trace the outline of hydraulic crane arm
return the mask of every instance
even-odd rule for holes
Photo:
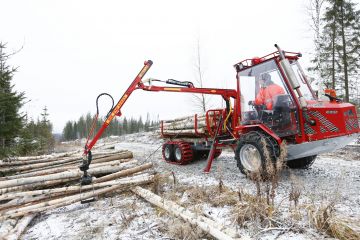
[[[107,128],[111,121],[115,116],[120,116],[121,114],[120,108],[121,110],[121,108],[127,100],[133,91],[137,89],[138,86],[142,84],[141,81],[143,77],[149,69],[153,63],[151,60],[149,60],[145,62],[143,67],[136,77],[115,106],[110,113],[102,126],[94,137],[90,142],[89,144],[85,146],[84,154],[86,155],[89,152],[100,137],[106,128]]]
[[[207,88],[197,88],[192,86],[186,87],[171,87],[155,86],[151,85],[147,86],[143,84],[140,84],[139,88],[146,91],[150,91],[159,92],[157,91],[166,92],[176,92],[202,94],[214,95],[218,95],[222,96],[225,100],[229,100],[231,98],[236,98],[236,91],[232,89],[227,89]],[[146,81],[150,81],[153,79],[149,79]],[[165,83],[167,82],[166,80]]]
[[[98,131],[92,140],[88,143],[86,143],[83,154],[83,163],[80,167],[84,174],[81,180],[81,184],[85,185],[91,183],[92,179],[87,173],[87,171],[91,162],[92,158],[91,150],[104,131],[108,126],[113,118],[121,115],[121,108],[127,100],[133,91],[142,84],[141,82],[143,77],[152,65],[154,63],[150,60],[144,62],[144,65],[140,72],[137,75],[131,84],[120,99],[113,109],[111,110],[102,126]]]
[[[121,116],[121,109],[131,94],[134,90],[141,89],[147,91],[152,91],[156,92],[160,91],[167,92],[177,92],[194,93],[205,94],[218,95],[222,96],[224,100],[228,103],[231,97],[232,98],[236,99],[237,94],[236,90],[230,89],[201,88],[195,88],[191,82],[181,82],[176,80],[170,79],[166,81],[163,81],[155,79],[149,79],[142,81],[142,79],[152,65],[154,63],[150,60],[145,62],[143,67],[136,77],[115,106],[115,107],[111,109],[106,119],[101,127],[91,141],[86,143],[84,148],[83,157],[83,164],[79,167],[84,173],[81,182],[83,185],[91,183],[91,177],[87,174],[92,158],[91,150],[97,141],[101,136],[112,120],[116,116]],[[167,84],[172,84],[182,86],[180,87],[171,87],[155,86],[151,85],[151,81],[158,81],[163,82]],[[149,82],[149,85],[145,85],[145,83]]]

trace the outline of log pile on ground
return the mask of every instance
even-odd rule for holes
[[[81,156],[65,155],[56,157],[44,156],[46,157],[18,158],[14,160],[0,161],[0,239],[5,236],[5,239],[18,239],[26,227],[38,213],[105,195],[105,194],[127,190],[131,187],[146,184],[152,182],[154,178],[154,173],[147,170],[152,168],[152,163],[148,163],[140,165],[133,158],[132,152],[128,151],[114,151],[110,153],[93,154],[93,159],[88,172],[93,176],[93,180],[90,185],[80,186],[80,179],[83,173],[79,168],[82,161]]]
[[[206,121],[206,116],[204,115],[193,115],[191,116],[179,118],[172,120],[164,120],[161,124],[163,128],[163,130],[162,134],[165,135],[174,135],[185,136],[192,135],[196,136],[198,134],[207,134]],[[161,133],[161,130],[159,130],[159,133]]]

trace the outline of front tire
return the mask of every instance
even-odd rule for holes
[[[237,166],[242,173],[246,175],[251,176],[255,174],[259,174],[265,178],[270,174],[270,168],[275,170],[275,165],[276,159],[279,155],[279,146],[275,140],[260,133],[256,132],[252,132],[242,136],[238,142],[237,147],[235,151],[235,158],[237,162]]]
[[[310,168],[310,167],[314,162],[317,156],[318,155],[312,155],[314,156],[310,156],[302,158],[291,160],[286,162],[286,164],[289,168],[294,169],[306,169]]]

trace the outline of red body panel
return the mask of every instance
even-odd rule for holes
[[[304,119],[304,123],[305,141],[313,141],[330,138],[353,134],[356,133],[360,133],[360,129],[359,126],[355,107],[351,104],[347,103],[327,102],[318,102],[314,101],[310,103],[309,102],[307,111],[303,111]],[[311,120],[315,121],[315,125],[311,125]]]

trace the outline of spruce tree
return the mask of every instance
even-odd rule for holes
[[[37,139],[39,138],[36,136],[37,130],[35,130],[37,127],[34,121],[30,120],[31,121],[27,121],[20,134],[21,138],[21,139],[17,145],[17,153],[20,155],[30,155],[37,154],[37,152],[41,147],[40,148],[40,143]]]
[[[355,9],[356,5],[349,0],[327,0],[327,6],[323,18],[324,25],[321,33],[318,58],[319,63],[313,62],[317,65],[313,68],[319,71],[324,83],[326,87],[336,89],[347,103],[350,99],[350,96],[354,96],[352,100],[356,99],[357,93],[357,74],[360,68],[360,24],[359,20],[360,16],[360,11]]]
[[[144,126],[144,131],[149,131],[150,129],[149,130],[151,122],[150,118],[150,114],[148,112],[147,115],[146,120]]]
[[[16,137],[20,135],[21,130],[23,127],[23,121],[24,117],[19,113],[20,109],[23,104],[24,97],[24,93],[15,91],[12,83],[13,76],[16,71],[16,68],[10,67],[7,63],[7,61],[11,55],[5,53],[6,45],[0,42],[0,156],[4,156],[9,153],[12,147],[14,147]]]
[[[63,130],[63,131],[62,135],[64,140],[68,141],[69,140],[73,140],[73,123],[70,121],[68,121],[65,126]]]
[[[39,133],[40,149],[40,153],[49,153],[53,150],[55,141],[53,136],[52,133],[52,125],[49,120],[48,117],[49,116],[47,107],[45,106],[42,113],[41,114],[41,120],[38,124]]]

